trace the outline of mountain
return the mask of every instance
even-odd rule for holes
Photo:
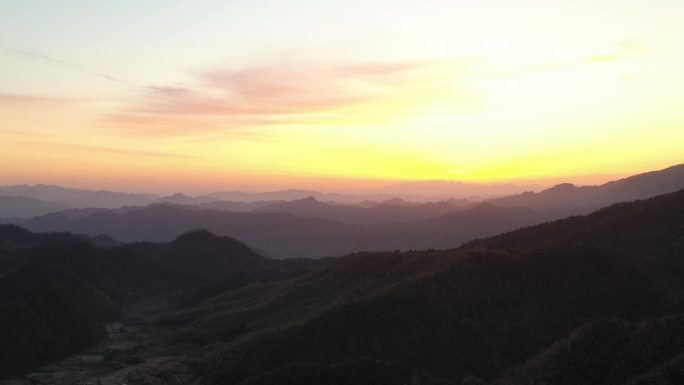
[[[567,384],[599,385],[618,384],[679,384],[684,376],[684,192],[680,191],[644,200],[615,204],[587,215],[570,217],[468,242],[453,250],[363,252],[320,261],[267,259],[238,240],[198,230],[183,234],[166,243],[142,242],[106,247],[97,246],[78,234],[34,234],[15,226],[0,226],[0,326],[14,333],[0,333],[0,367],[4,373],[15,372],[94,344],[102,338],[101,324],[137,307],[141,300],[163,300],[167,307],[155,310],[153,322],[146,324],[148,342],[133,349],[118,351],[91,370],[94,376],[123,371],[129,383],[166,383],[290,385],[307,383],[344,384],[477,384],[516,385]],[[368,239],[411,243],[428,233],[441,243],[465,233],[472,238],[483,225],[514,226],[520,221],[539,218],[540,212],[527,208],[504,208],[487,203],[411,224],[360,226],[336,224],[337,234],[327,233],[331,221],[280,214],[232,213],[203,210],[193,206],[162,205],[112,210],[72,211],[57,216],[94,231],[97,224],[133,237],[146,234],[159,225],[166,231],[203,222],[235,231],[251,226],[275,241],[278,232],[289,241],[308,225],[315,225],[325,242],[353,242],[356,248]],[[344,230],[364,229],[344,240]],[[276,217],[280,227],[264,227]]]
[[[286,384],[315,383],[338,384],[366,383],[463,384],[625,384],[676,384],[684,380],[684,305],[684,190],[644,201],[616,204],[587,216],[569,218],[470,243],[457,250],[412,252],[359,253],[336,259],[333,263],[297,280],[221,293],[185,313],[169,315],[164,323],[177,332],[169,341],[169,351],[202,351],[181,356],[180,363],[145,368],[145,374],[159,379],[181,369],[197,383]]]
[[[0,225],[0,247],[13,250],[14,249],[33,246],[38,246],[42,244],[55,244],[70,245],[85,242],[93,245],[103,247],[114,246],[118,243],[112,239],[101,234],[94,237],[80,234],[74,234],[63,232],[33,233],[15,225],[10,224]]]
[[[681,198],[684,194],[684,190],[632,203],[620,203],[612,205],[585,216],[576,216],[522,229],[482,240],[474,240],[465,244],[465,248],[471,247],[513,250],[531,247],[540,247],[551,242],[578,242],[600,246],[608,246],[612,248],[641,249],[647,244],[653,246],[676,243],[672,238],[676,236],[684,214],[684,205]]]
[[[511,370],[494,383],[503,385],[532,384],[606,384],[674,385],[681,383],[684,366],[684,315],[674,315],[638,322],[614,319],[593,321],[588,323],[520,367]]]
[[[0,376],[20,371],[64,356],[96,344],[105,336],[105,330],[102,324],[121,315],[124,302],[150,290],[161,290],[175,280],[163,270],[156,270],[152,262],[98,247],[89,242],[84,237],[67,234],[33,234],[17,227],[9,225],[0,227],[0,332]]]
[[[647,198],[676,191],[684,187],[684,165],[677,165],[662,170],[645,173],[614,181],[598,186],[577,186],[567,183],[558,185],[538,193],[528,192],[512,196],[489,200],[493,204],[503,207],[528,207],[539,210],[557,209],[572,210],[576,213],[587,213],[609,204]]]
[[[252,201],[248,202],[234,201],[216,201],[204,203],[197,205],[201,208],[205,209],[225,211],[240,212],[248,212],[259,209],[263,207],[268,206],[274,204],[286,202],[279,200],[273,200],[271,201]]]
[[[206,196],[191,197],[180,193],[177,193],[170,196],[162,197],[157,199],[154,203],[168,203],[182,205],[198,205],[212,203],[219,201],[215,198]]]
[[[537,190],[541,187],[537,185],[522,185],[511,183],[481,183],[441,180],[428,180],[426,181],[414,181],[398,183],[379,188],[354,192],[353,193],[358,195],[363,194],[387,195],[409,199],[426,200],[430,201],[454,198],[460,199],[467,198],[485,198],[515,194],[531,189]]]
[[[241,242],[228,237],[218,237],[205,230],[195,230],[179,236],[163,248],[158,255],[152,257],[158,262],[179,271],[210,276],[218,274],[233,273],[238,271],[263,268],[269,263],[266,259]]]
[[[393,197],[393,198],[382,201],[381,204],[387,205],[398,206],[411,206],[415,204],[414,202],[410,202],[401,198]]]
[[[195,231],[182,235],[169,244],[145,243],[109,246],[85,236],[66,233],[33,233],[13,225],[0,225],[0,377],[42,364],[97,344],[105,335],[103,323],[119,318],[142,301],[164,296],[175,303],[193,305],[218,291],[233,289],[255,282],[269,282],[303,275],[314,266],[322,266],[321,262],[301,260],[277,261],[264,258],[239,241],[225,237],[218,237],[205,231]]]
[[[300,218],[285,214],[259,213],[241,213],[210,210],[204,210],[194,206],[183,206],[163,204],[157,204],[146,207],[99,211],[80,217],[70,217],[57,213],[33,218],[23,225],[32,231],[67,231],[85,234],[104,233],[118,240],[129,242],[136,241],[169,241],[186,232],[196,229],[206,229],[217,234],[235,237],[276,257],[317,256],[326,256],[328,252],[343,252],[351,248],[346,242],[362,229],[353,226],[315,218]]]
[[[351,224],[374,224],[398,222],[415,222],[448,213],[464,208],[447,202],[434,202],[419,204],[414,204],[398,199],[390,200],[368,207],[364,207],[325,203],[318,200],[314,197],[308,197],[304,199],[287,202],[279,202],[255,209],[253,212],[262,213],[285,213],[301,217],[324,218],[339,222]]]
[[[40,215],[64,210],[68,208],[68,206],[64,204],[50,202],[23,196],[0,196],[0,218],[29,218]]]
[[[363,200],[356,196],[348,194],[332,193],[325,193],[309,190],[304,190],[290,189],[286,190],[269,192],[257,192],[253,193],[237,191],[227,192],[215,192],[208,195],[219,200],[228,201],[240,201],[244,202],[265,201],[288,201],[304,199],[308,197],[315,197],[316,199],[343,202],[355,202]]]
[[[363,201],[350,204],[353,206],[368,208],[370,208],[376,206],[380,204],[380,202],[371,200],[363,200]]]
[[[14,224],[19,225],[23,224],[26,220],[27,219],[14,217],[10,217],[8,218],[0,218],[0,224]]]
[[[133,206],[144,205],[152,203],[157,196],[150,194],[137,194],[125,193],[102,190],[97,191],[81,189],[68,188],[57,186],[40,184],[31,186],[27,185],[4,186],[0,186],[0,196],[21,196],[45,201],[68,206],[74,208],[100,207],[103,208],[114,208],[126,206]]]
[[[462,242],[527,225],[540,223],[550,218],[547,214],[528,210],[520,210],[516,208],[475,207],[412,223],[382,223],[371,225],[358,225],[343,223],[321,218],[295,216],[282,213],[243,213],[206,210],[193,206],[158,204],[145,207],[130,207],[112,210],[71,210],[33,218],[22,225],[33,231],[65,231],[91,235],[106,234],[120,241],[170,241],[182,233],[195,229],[206,229],[217,234],[235,237],[277,258],[310,257],[322,257],[345,254],[361,250],[405,250],[425,248],[446,248],[459,246]],[[295,202],[294,205],[324,206],[332,212],[348,213],[352,210],[372,210],[370,218],[382,217],[395,221],[393,215],[405,209],[404,218],[432,213],[426,209],[450,209],[450,204],[428,204],[424,206],[400,206],[383,213],[389,207],[383,205],[368,209],[327,205],[310,199],[304,202]]]
[[[293,201],[313,197],[321,201],[333,201],[349,204],[353,204],[365,201],[376,201],[380,202],[395,199],[406,201],[424,202],[448,200],[454,198],[458,199],[475,198],[487,198],[515,194],[530,189],[539,189],[541,186],[531,185],[519,185],[511,183],[476,183],[453,181],[433,180],[429,181],[417,181],[397,183],[378,188],[349,190],[338,193],[327,193],[310,190],[301,190],[293,189],[280,191],[251,193],[238,191],[213,193],[208,195],[220,200],[245,202],[271,200]],[[387,202],[391,204],[401,204],[397,202]]]
[[[66,202],[68,204],[72,207],[79,207],[86,208],[90,207],[115,208],[127,206],[137,206],[149,204],[153,202],[156,196],[151,194],[134,194],[101,190],[91,192],[82,197]]]

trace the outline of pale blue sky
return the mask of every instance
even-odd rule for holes
[[[680,25],[684,10],[684,2],[676,0],[636,1],[485,0],[481,1],[352,0],[343,2],[327,0],[230,0],[167,1],[1,0],[0,5],[0,70],[3,80],[0,86],[6,90],[37,89],[55,82],[60,88],[66,86],[55,78],[64,76],[71,87],[94,80],[70,75],[64,68],[54,71],[45,68],[48,63],[17,54],[13,49],[38,53],[71,63],[89,71],[105,73],[135,83],[164,83],[185,81],[185,71],[225,63],[232,65],[294,57],[352,60],[392,60],[396,58],[475,56],[482,53],[467,43],[472,40],[484,50],[495,40],[510,40],[512,48],[535,33],[540,34],[540,48],[548,36],[555,36],[560,44],[583,34],[583,28],[595,37],[575,39],[580,43],[610,44],[627,39],[647,39],[684,31]]]

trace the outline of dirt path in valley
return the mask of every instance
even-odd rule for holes
[[[153,300],[146,301],[127,307],[125,316],[118,320],[105,325],[107,336],[104,341],[97,346],[44,366],[35,369],[21,376],[0,381],[0,385],[126,385],[132,384],[128,377],[132,371],[143,372],[148,364],[158,364],[162,358],[147,359],[146,353],[155,347],[157,341],[162,337],[163,333],[153,327],[150,321],[154,315],[159,314],[166,308],[166,303]],[[168,360],[177,359],[169,356]],[[134,382],[140,384],[140,380]]]

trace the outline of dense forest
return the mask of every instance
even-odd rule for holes
[[[103,323],[121,317],[128,306],[150,297],[162,296],[180,305],[196,297],[234,288],[256,282],[287,278],[303,274],[313,266],[325,262],[300,260],[277,261],[265,259],[240,242],[226,237],[217,237],[204,231],[190,232],[167,244],[147,243],[119,245],[103,236],[94,238],[66,233],[32,233],[13,225],[0,225],[0,361],[0,375],[15,373],[97,344],[105,335]]]
[[[615,205],[585,217],[575,217],[471,243],[457,250],[398,253],[361,253],[337,259],[332,265],[296,280],[267,287],[249,287],[212,298],[188,312],[173,315],[162,321],[167,325],[182,326],[170,344],[202,353],[186,359],[205,383],[286,384],[322,382],[332,384],[350,383],[343,373],[362,373],[366,383],[380,383],[392,377],[392,383],[481,383],[495,381],[499,384],[608,384],[652,381],[678,372],[673,368],[684,348],[678,344],[681,328],[680,317],[684,272],[684,220],[684,191],[639,202]]]
[[[202,231],[189,232],[168,243],[147,242],[119,244],[105,237],[92,238],[64,233],[31,233],[14,226],[0,226],[0,248],[2,319],[2,373],[15,373],[97,343],[103,337],[102,323],[124,315],[132,302],[162,297],[167,305],[155,314],[150,326],[164,336],[145,348],[118,352],[114,359],[131,363],[127,379],[132,384],[380,384],[673,384],[683,380],[684,328],[684,190],[646,200],[616,204],[585,216],[576,216],[468,243],[457,249],[414,251],[363,252],[321,260],[272,260],[236,240]]]

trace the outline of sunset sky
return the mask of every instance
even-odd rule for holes
[[[184,1],[0,0],[0,184],[41,183],[133,190],[269,189],[286,187],[349,188],[380,185],[397,180],[443,179],[471,181],[571,181],[591,183],[684,162],[684,1],[680,0],[386,0],[204,0]]]

